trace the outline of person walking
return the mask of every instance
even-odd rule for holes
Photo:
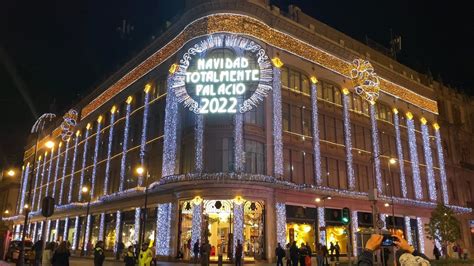
[[[47,243],[44,252],[43,250],[42,262],[42,266],[50,266],[52,265],[51,262],[54,250],[54,242],[50,242],[48,243]]]
[[[307,253],[306,245],[303,243],[302,243],[299,250],[299,257],[300,265],[302,266],[306,266],[306,258],[308,254]]]
[[[67,243],[64,241],[62,241],[54,252],[51,262],[52,262],[52,266],[69,266],[69,261],[70,253],[68,248],[67,247]]]
[[[141,266],[151,266],[151,263],[153,259],[153,254],[152,250],[148,247],[148,243],[143,243],[139,254],[138,265]]]
[[[324,253],[323,246],[322,244],[318,244],[317,247],[316,253],[317,259],[317,265],[320,266],[324,266]]]
[[[330,257],[330,261],[334,261],[335,250],[335,246],[332,241],[331,243],[330,241],[329,253]]]
[[[340,247],[338,242],[336,240],[336,243],[334,247],[335,251],[336,261],[339,261],[340,253]]]
[[[209,265],[210,247],[207,238],[206,241],[202,244],[200,249],[201,259],[201,266],[207,266]]]
[[[296,245],[296,241],[293,241],[293,242],[290,248],[290,255],[292,263],[292,266],[296,266],[298,265],[299,255],[299,251]]]
[[[124,254],[124,260],[125,266],[135,266],[136,264],[136,259],[135,255],[133,251],[133,246],[129,246],[127,250]]]
[[[117,244],[116,260],[120,260],[120,257],[124,251],[125,247],[124,243],[122,241]]]
[[[199,239],[194,243],[193,249],[194,257],[194,263],[197,264],[198,262],[200,252],[200,248]]]
[[[103,248],[104,248],[104,244],[103,241],[98,241],[95,246],[94,251],[94,266],[102,266],[105,259],[105,256]]]
[[[287,266],[291,266],[290,248],[290,243],[287,243],[285,247],[285,251],[286,263]]]
[[[439,261],[439,259],[441,255],[440,251],[435,243],[433,250],[433,254],[437,261],[438,259]]]
[[[240,239],[238,239],[235,251],[235,266],[240,266],[242,265],[241,261],[243,253],[243,247],[240,241]]]
[[[36,241],[32,248],[34,250],[35,258],[34,264],[35,266],[39,266],[41,262],[41,257],[42,255],[43,243],[41,238],[40,240]]]
[[[282,248],[280,243],[277,243],[277,248],[275,249],[275,253],[277,258],[277,262],[276,266],[283,266],[283,257],[285,257],[285,250]]]

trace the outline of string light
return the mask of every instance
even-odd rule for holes
[[[236,247],[237,247],[237,241],[240,240],[240,243],[244,243],[243,239],[244,233],[244,204],[240,203],[240,204],[234,201],[233,204],[234,226],[233,231],[234,229],[233,236],[233,247]],[[233,250],[233,254],[235,257],[235,253],[236,249],[234,248]]]
[[[78,242],[77,243],[78,237],[79,222],[79,218],[77,215],[75,218],[74,226],[73,237],[72,250],[76,250]]]
[[[118,251],[118,246],[119,242],[121,239],[122,230],[121,223],[122,222],[121,215],[121,211],[117,211],[116,214],[116,218],[115,235],[117,236],[115,239],[114,248],[114,252],[117,253]]]
[[[140,226],[141,222],[140,218],[141,214],[141,208],[137,207],[136,209],[135,207],[135,212],[134,229],[134,234],[133,239],[134,243],[138,243],[139,239]]]
[[[99,116],[99,118],[97,121],[97,125],[94,151],[93,160],[92,173],[91,177],[91,181],[90,198],[94,198],[97,169],[97,163],[99,151],[100,143],[101,128],[102,122],[101,124],[102,116]]]
[[[99,233],[98,239],[99,241],[103,241],[104,235],[105,218],[105,213],[101,213],[100,216]]]
[[[443,197],[443,203],[446,205],[450,204],[449,203],[449,197],[447,185],[447,179],[446,174],[444,157],[443,148],[441,141],[441,137],[439,129],[440,128],[436,129],[435,127],[435,135],[436,143],[440,172],[441,182]]]
[[[51,241],[55,241],[59,240],[59,230],[60,220],[58,219],[56,219],[55,226],[55,238],[51,239]]]
[[[60,189],[58,205],[62,205],[63,193],[66,173],[69,150],[70,140],[69,138],[66,142],[65,152],[63,166],[61,182]]]
[[[321,160],[320,149],[319,124],[318,111],[317,90],[318,90],[316,77],[313,76],[311,80],[312,80],[311,89],[311,93],[312,115],[312,124],[313,130],[312,134],[313,138],[313,147],[314,173],[316,180],[315,179],[317,185],[322,185]]]
[[[147,133],[148,116],[149,110],[149,96],[150,98],[149,89],[149,84],[145,85],[147,86],[145,90],[144,105],[144,109],[142,125],[142,130],[140,148],[140,162],[142,166],[145,165],[145,153],[146,151]],[[143,175],[139,175],[138,180],[138,186],[143,186]]]
[[[426,172],[428,180],[428,186],[429,196],[431,201],[436,201],[437,198],[436,185],[433,168],[433,165],[432,154],[430,145],[429,132],[426,122],[421,124],[422,134],[423,144],[424,154],[426,165]]]
[[[49,187],[51,175],[53,162],[54,152],[54,148],[52,148],[50,157],[49,162],[48,172],[47,177],[45,193],[45,196],[48,196],[49,194]],[[59,154],[58,152],[58,156],[59,158]]]
[[[55,198],[56,198],[56,190],[58,179],[59,167],[60,163],[61,151],[62,146],[61,142],[58,146],[58,148],[56,162],[54,176],[54,180],[52,192],[52,197]],[[57,206],[57,203],[56,204]]]
[[[80,133],[81,132],[77,131],[76,136],[74,147],[72,163],[71,168],[71,175],[69,187],[68,198],[68,203],[71,203],[72,199],[73,190],[74,180],[74,176],[76,163],[77,155],[77,150],[79,139]]]
[[[165,203],[163,204],[158,204],[157,210],[156,233],[156,243],[155,247],[157,252],[157,255],[162,256],[169,256],[171,252],[170,247],[171,236],[172,204],[170,203]]]
[[[415,194],[415,198],[419,200],[423,198],[423,194],[421,185],[419,165],[417,149],[416,142],[415,127],[413,117],[411,113],[407,113],[407,119],[406,119],[408,134],[408,141],[410,152],[410,157],[412,169],[413,177],[413,182]]]
[[[195,171],[199,173],[203,171],[203,153],[204,131],[204,119],[203,115],[200,114],[195,116]]]
[[[115,117],[115,106],[113,106],[111,111],[110,120],[109,134],[108,139],[107,154],[105,170],[104,186],[103,191],[103,195],[107,195],[108,193],[109,182],[110,176],[110,163],[112,150],[113,138],[114,129]]]
[[[394,123],[396,139],[396,144],[398,159],[400,172],[399,174],[401,187],[402,195],[404,198],[408,198],[408,194],[406,180],[404,166],[404,158],[401,140],[400,126],[399,119],[398,110],[394,108],[393,112],[394,116]]]
[[[25,172],[26,174],[25,167],[23,164],[22,168],[20,181],[20,185],[18,201],[16,203],[16,211],[14,213],[16,214],[20,214],[20,209],[21,209],[23,205],[21,205],[22,195],[23,188],[25,177]]]
[[[326,245],[326,230],[321,228],[325,228],[326,224],[325,219],[325,208],[321,207],[319,207],[317,208],[318,214],[318,221],[319,229],[318,227],[319,235],[319,243],[325,245]]]
[[[353,254],[354,256],[358,256],[357,240],[358,224],[358,215],[357,211],[352,211],[351,214],[351,222],[352,240]]]
[[[42,157],[40,156],[39,156],[37,165],[36,170],[36,175],[35,179],[33,192],[33,196],[31,200],[31,210],[34,210],[34,206],[36,195],[36,193],[38,185],[40,170],[41,165],[41,161]],[[35,170],[36,169],[32,170],[35,171]]]
[[[411,224],[410,221],[410,217],[405,216],[404,218],[406,234],[406,238],[407,242],[411,245],[413,245],[412,232]]]
[[[86,129],[85,137],[84,139],[83,152],[82,163],[80,179],[79,187],[78,192],[78,201],[82,201],[82,197],[81,188],[83,187],[84,181],[85,172],[87,159],[88,145],[89,136],[90,130],[90,124],[87,124]]]
[[[162,168],[162,177],[166,176],[173,175],[175,170],[176,154],[177,146],[177,137],[176,135],[178,127],[178,104],[174,90],[172,89],[173,75],[169,75],[168,80],[168,85],[166,99],[166,109],[165,116],[164,137],[163,159]]]
[[[419,237],[419,251],[422,253],[426,252],[425,251],[424,234],[424,225],[422,219],[419,217],[415,218],[417,219],[418,239]]]
[[[130,119],[131,109],[131,98],[130,96],[127,100],[126,111],[125,120],[124,131],[122,147],[122,153],[120,169],[120,176],[119,191],[123,191],[124,190],[126,174],[126,159],[128,146],[129,130]]]
[[[276,228],[277,232],[276,238],[277,236],[277,242],[281,244],[283,246],[286,242],[286,207],[285,203],[277,202],[275,206],[276,210]]]
[[[65,220],[65,222],[63,236],[63,240],[66,241],[68,240],[68,237],[69,217],[66,217]]]
[[[381,194],[383,193],[383,183],[381,175],[381,171],[380,160],[379,156],[381,155],[380,152],[378,128],[377,124],[376,115],[375,105],[374,104],[370,104],[370,115],[372,131],[372,139],[373,153],[373,157],[375,168],[376,184],[378,193]]]
[[[36,242],[36,238],[37,224],[39,223],[35,222],[33,228],[32,238],[32,242],[34,243]]]
[[[379,96],[379,92],[380,82],[378,77],[375,72],[373,67],[369,61],[361,59],[355,59],[352,63],[352,68],[350,72],[350,76],[355,86],[354,88],[357,94],[358,94],[362,97],[369,102],[376,102]]]
[[[36,202],[36,210],[38,210],[40,209],[40,205],[42,194],[43,185],[45,172],[47,161],[47,153],[45,153],[44,157],[43,164],[41,172],[41,176],[39,186],[39,190],[38,199],[37,197],[35,204]],[[32,205],[32,210],[34,209]]]
[[[380,220],[383,221],[383,225],[382,229],[387,229],[386,219],[387,215],[388,214],[380,213],[379,214]]]
[[[234,148],[235,164],[234,171],[239,172],[245,171],[244,170],[244,150],[243,145],[244,147],[243,134],[243,115],[239,113],[236,113],[234,119],[235,119],[234,134]]]
[[[283,152],[282,129],[282,113],[281,90],[281,70],[277,67],[273,67],[273,78],[274,76],[273,85],[273,133],[274,155],[274,175],[278,177],[283,176],[283,164],[284,166],[283,157]]]
[[[86,230],[84,242],[85,244],[84,248],[87,252],[88,248],[89,241],[90,235],[91,219],[91,214],[88,214],[86,220],[86,226],[85,230]]]
[[[197,204],[196,203],[195,201],[192,201],[193,207],[192,221],[191,238],[192,244],[196,243],[196,241],[199,241],[199,243],[202,243],[201,238],[201,228],[202,218],[202,201]]]
[[[19,210],[19,214],[22,214],[23,212],[24,207],[25,203],[26,189],[28,185],[29,173],[30,165],[28,162],[24,172],[24,176],[22,188],[20,203]]]
[[[48,220],[46,224],[46,232],[45,230],[46,234],[45,239],[46,242],[50,241],[50,234],[51,224],[51,220]]]
[[[349,112],[349,103],[350,99],[349,97],[349,93],[347,89],[344,89],[347,91],[343,93],[343,112],[344,130],[346,158],[347,172],[349,184],[349,189],[355,189],[356,183],[354,173],[353,164],[352,145],[351,126]]]
[[[42,233],[43,235],[43,226],[45,226],[44,223],[44,221],[41,221],[39,224],[39,228],[37,233],[39,241],[40,240],[41,240],[43,236]]]
[[[63,117],[63,121],[60,126],[61,130],[61,136],[64,141],[68,141],[73,134],[74,127],[77,125],[78,116],[78,112],[74,109],[70,109]]]

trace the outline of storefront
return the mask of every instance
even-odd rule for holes
[[[316,251],[317,227],[317,209],[313,208],[287,205],[286,210],[287,217],[286,218],[287,223],[286,230],[286,236],[287,242],[291,244],[295,241],[298,247],[301,247],[301,245],[309,245],[312,251]],[[287,244],[285,243],[281,243],[282,245]]]
[[[350,232],[349,227],[344,225],[341,221],[342,211],[341,209],[333,209],[325,208],[326,228],[325,226],[326,234],[326,245],[330,253],[332,245],[335,250],[337,246],[339,246],[340,254],[347,254],[349,239],[350,241]]]

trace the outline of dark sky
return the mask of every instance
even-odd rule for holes
[[[166,21],[180,14],[184,7],[183,0],[166,1],[154,0],[127,1],[123,0],[82,0],[60,1],[3,0],[0,9],[0,110],[2,124],[0,132],[0,168],[21,163],[23,148],[30,129],[35,120],[35,116],[49,111],[51,103],[56,102],[56,113],[62,115],[67,108],[89,92],[115,70],[151,41],[153,35],[158,36]],[[469,94],[474,95],[474,51],[472,47],[474,38],[474,21],[468,1],[434,3],[430,1],[329,1],[304,0],[272,0],[283,9],[292,3],[300,7],[303,11],[358,40],[364,40],[366,36],[384,45],[388,45],[391,30],[402,37],[403,49],[398,60],[423,73],[430,69],[435,79],[440,74],[445,83],[461,88]],[[121,26],[124,19],[135,28],[123,39],[117,29]]]

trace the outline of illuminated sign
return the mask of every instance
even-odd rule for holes
[[[182,102],[190,110],[198,114],[219,113],[243,113],[252,109],[260,103],[272,88],[272,79],[273,75],[271,63],[263,48],[252,40],[240,36],[225,34],[218,34],[209,36],[192,47],[184,54],[176,71],[172,77],[171,85],[179,102]]]

